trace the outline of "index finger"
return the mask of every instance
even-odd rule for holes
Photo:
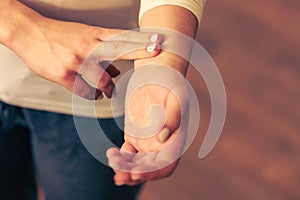
[[[161,43],[163,40],[163,36],[157,33],[143,32],[134,31],[130,30],[112,29],[102,29],[101,34],[99,34],[99,39],[102,41],[123,41],[137,43]]]

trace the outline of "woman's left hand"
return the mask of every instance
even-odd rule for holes
[[[136,74],[135,71],[130,80],[128,87],[127,94],[125,118],[125,141],[120,150],[113,147],[107,151],[107,156],[109,161],[109,165],[113,168],[115,173],[114,180],[116,185],[136,185],[149,180],[159,179],[169,176],[174,170],[181,154],[185,142],[186,130],[185,126],[187,125],[186,117],[182,116],[182,111],[186,110],[187,104],[187,97],[184,82],[170,74],[159,74],[169,80],[166,87],[155,83],[142,86],[134,91],[132,83],[138,83],[137,79],[151,79],[148,72]],[[154,106],[158,106],[165,111],[165,119],[162,118],[162,112],[149,112]],[[144,128],[148,126],[152,130],[157,130],[150,134]],[[154,69],[158,73],[162,72],[158,69]],[[184,122],[180,121],[184,118]]]

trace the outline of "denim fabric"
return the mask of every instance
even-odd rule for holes
[[[0,102],[0,191],[0,199],[7,200],[31,200],[36,199],[36,186],[34,173],[38,177],[45,192],[47,200],[130,200],[135,199],[141,186],[130,187],[126,186],[119,187],[114,185],[113,180],[113,171],[90,155],[81,142],[78,136],[74,125],[73,116],[69,115],[48,112],[28,109],[13,106]],[[123,143],[123,133],[115,123],[114,119],[98,119],[99,122],[106,135],[110,138],[112,142],[119,146]],[[123,118],[117,119],[123,121]]]

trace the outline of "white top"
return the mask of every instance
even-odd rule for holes
[[[61,20],[74,21],[92,25],[110,28],[128,29],[137,28],[139,19],[146,11],[157,6],[168,4],[181,6],[186,8],[193,12],[199,21],[201,17],[205,0],[109,0],[84,0],[20,0],[22,2],[45,16]],[[18,56],[13,52],[4,46],[0,44],[0,77],[1,81],[0,86],[0,100],[11,104],[28,108],[43,110],[68,114],[73,114],[72,107],[72,93],[63,87],[57,84],[41,78],[32,73]],[[109,99],[104,99],[100,101],[92,101],[76,98],[76,114],[84,116],[95,116],[95,113],[90,113],[90,106],[95,106],[96,112],[96,116],[100,118],[107,118],[112,117],[111,104]],[[131,62],[120,62],[116,65],[123,65],[119,68],[123,73],[133,66]],[[114,108],[114,115],[123,115],[123,104],[118,108]]]

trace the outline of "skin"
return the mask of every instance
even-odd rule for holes
[[[15,52],[27,65],[33,72],[41,77],[60,84],[81,97],[89,99],[102,99],[104,93],[107,97],[111,97],[114,84],[111,78],[115,77],[119,74],[119,70],[112,65],[105,71],[97,64],[106,60],[133,60],[155,56],[160,52],[159,47],[152,52],[147,52],[146,47],[151,43],[150,38],[153,33],[124,32],[126,30],[108,29],[78,23],[61,21],[44,17],[38,13],[15,0],[0,0],[0,22],[1,26],[0,33],[0,42]],[[80,69],[81,64],[97,46],[96,55],[93,56],[93,64]],[[94,89],[81,77],[83,76],[91,83],[97,87],[96,94]],[[73,88],[74,82],[77,77],[77,88]]]
[[[180,154],[183,147],[186,134],[186,128],[182,127],[178,129],[180,122],[180,106],[177,98],[167,88],[153,84],[140,87],[131,97],[127,105],[128,112],[136,125],[140,127],[147,125],[150,121],[148,113],[151,108],[154,104],[158,104],[165,109],[167,116],[166,122],[164,126],[170,130],[171,135],[165,143],[161,143],[158,139],[159,133],[152,137],[146,139],[132,136],[132,133],[126,132],[126,123],[125,126],[125,142],[120,150],[112,148],[107,151],[107,155],[110,165],[114,170],[115,174],[114,179],[116,185],[136,185],[151,180],[159,179],[170,176],[174,171],[179,160]],[[194,15],[186,9],[178,6],[167,5],[154,8],[145,13],[142,17],[141,24],[141,28],[146,27],[165,28],[177,31],[193,38],[197,29],[197,21]],[[135,68],[142,67],[148,64],[161,64],[170,67],[185,76],[188,65],[187,61],[174,54],[163,50],[159,55],[153,58],[143,59],[135,61]],[[179,84],[175,86],[181,91],[185,90],[183,86]],[[184,96],[180,101],[185,103]],[[178,16],[175,19],[174,15]],[[132,79],[136,78],[133,75]],[[187,124],[185,121],[183,124]]]
[[[0,0],[0,7],[0,43],[14,51],[27,65],[32,71],[41,77],[60,84],[76,94],[87,99],[101,99],[104,95],[111,97],[114,84],[111,78],[115,77],[119,74],[119,70],[113,66],[109,66],[106,70],[101,69],[96,63],[115,58],[126,60],[135,60],[135,68],[142,67],[147,64],[162,64],[171,67],[185,76],[188,63],[178,56],[166,51],[160,52],[159,47],[152,52],[147,52],[145,48],[149,45],[152,33],[144,33],[131,32],[117,36],[112,40],[108,40],[113,36],[124,32],[124,30],[116,30],[90,26],[81,23],[67,22],[46,18],[15,0]],[[167,177],[173,172],[178,162],[177,158],[183,146],[186,133],[185,128],[178,128],[180,123],[180,107],[177,98],[167,89],[161,86],[153,85],[147,85],[136,91],[129,102],[126,108],[136,124],[140,126],[148,124],[150,120],[147,113],[154,104],[158,104],[165,109],[167,116],[165,126],[170,130],[171,135],[165,143],[161,143],[158,139],[158,134],[150,138],[144,139],[134,137],[129,133],[125,132],[125,142],[121,149],[108,149],[107,154],[110,165],[114,168],[115,174],[114,178],[116,185],[136,185],[151,180]],[[141,28],[153,27],[158,28],[166,28],[180,32],[193,38],[197,28],[197,20],[191,12],[184,8],[176,6],[167,5],[154,8],[144,14],[141,21]],[[82,63],[92,50],[99,46],[93,59],[94,64],[80,69]],[[95,95],[94,89],[80,76],[83,76],[97,88]],[[75,78],[79,78],[79,87],[73,88]],[[185,90],[181,85],[176,85],[181,91]],[[166,167],[158,168],[162,165]],[[157,43],[162,42],[158,39]],[[148,172],[143,173],[144,169]]]

